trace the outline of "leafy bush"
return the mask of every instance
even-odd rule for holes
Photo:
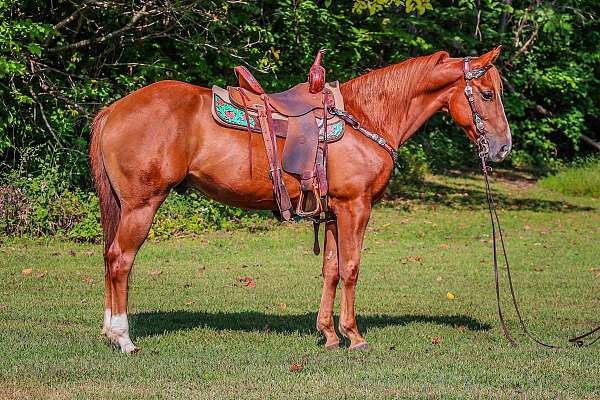
[[[569,195],[578,196],[587,196],[600,198],[600,159],[590,159],[570,167],[563,169],[556,174],[543,178],[540,182],[540,186]]]
[[[427,157],[421,144],[410,144],[400,148],[398,154],[398,160],[395,167],[387,188],[387,192],[393,195],[401,194],[409,187],[415,183],[423,179],[428,170]]]
[[[600,71],[597,66],[600,59],[600,2],[588,0],[522,2],[465,0],[448,2],[378,0],[345,2],[302,0],[269,0],[257,2],[213,2],[148,0],[144,2],[52,2],[37,0],[8,0],[0,2],[0,110],[0,160],[7,169],[16,168],[28,146],[39,146],[40,158],[30,160],[32,170],[49,155],[70,184],[89,190],[91,181],[86,158],[90,121],[97,110],[136,89],[162,79],[176,79],[206,86],[233,83],[232,66],[245,63],[256,70],[267,90],[280,90],[304,80],[317,47],[330,49],[325,62],[329,78],[344,81],[378,67],[444,49],[456,57],[480,54],[500,44],[505,47],[498,65],[504,79],[504,101],[514,138],[514,150],[509,160],[518,164],[546,164],[580,155],[579,134],[597,138],[600,126]],[[471,158],[472,151],[449,118],[436,118],[411,140],[420,144],[431,170],[442,170]]]
[[[103,237],[100,223],[98,197],[92,192],[85,192],[78,188],[68,188],[63,175],[55,166],[47,165],[44,171],[33,174],[23,174],[18,170],[0,176],[0,237],[57,237],[78,241],[97,242]],[[194,191],[186,195],[171,194],[166,200],[157,214],[149,237],[164,238],[181,235],[200,234],[208,230],[247,229],[251,230],[264,229],[270,224],[268,212],[249,212],[217,203],[202,196]]]

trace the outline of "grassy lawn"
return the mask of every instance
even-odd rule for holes
[[[480,178],[460,176],[430,177],[404,198],[386,200],[375,209],[367,234],[357,295],[358,324],[371,349],[355,353],[343,348],[327,352],[314,328],[321,287],[321,259],[311,255],[311,230],[307,224],[279,225],[266,232],[209,233],[202,237],[146,243],[138,257],[131,282],[130,309],[132,339],[143,351],[128,357],[110,348],[101,336],[103,269],[100,246],[57,242],[6,242],[0,245],[0,398],[353,398],[600,398],[600,346],[551,350],[538,347],[519,334],[513,312],[507,314],[520,345],[514,349],[503,339],[497,321],[485,199]],[[494,183],[519,297],[532,331],[543,339],[564,344],[566,337],[586,330],[600,323],[600,199],[568,196],[541,188],[529,179],[507,171]],[[237,277],[252,276],[257,286],[245,288]],[[304,370],[290,373],[290,365],[305,360]],[[448,291],[455,295],[454,301],[447,298]]]

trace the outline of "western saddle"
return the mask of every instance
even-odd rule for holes
[[[307,82],[299,84],[283,92],[267,94],[247,68],[238,65],[234,70],[239,80],[239,87],[228,87],[226,91],[218,87],[213,87],[213,116],[218,122],[227,126],[261,134],[264,142],[273,187],[274,197],[277,203],[279,216],[285,220],[291,220],[293,212],[292,205],[282,175],[282,170],[299,177],[301,194],[294,213],[301,217],[309,217],[319,221],[322,212],[328,213],[327,202],[328,185],[327,180],[327,145],[331,140],[329,133],[338,140],[343,132],[343,122],[327,111],[336,105],[336,101],[343,103],[336,83],[325,85],[325,69],[320,65],[325,50],[319,50],[310,69]],[[281,163],[277,150],[276,137],[285,138]],[[249,141],[250,173],[252,177],[252,147]],[[344,106],[338,103],[337,108]]]

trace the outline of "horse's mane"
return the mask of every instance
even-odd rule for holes
[[[434,84],[431,79],[431,73],[434,67],[450,56],[446,51],[440,51],[430,55],[411,58],[403,62],[377,69],[344,83],[344,102],[352,107],[354,102],[362,102],[358,108],[363,110],[368,117],[370,128],[380,132],[400,130],[401,116],[408,111],[410,100],[421,94],[434,89]],[[492,80],[494,88],[500,93],[502,89],[501,79],[498,71],[493,65],[488,72],[489,76]],[[396,109],[390,108],[392,104]],[[374,99],[370,101],[364,99]]]
[[[362,108],[368,107],[368,113],[372,128],[381,132],[386,128],[390,128],[390,113],[404,113],[409,107],[404,107],[411,99],[427,90],[429,86],[426,80],[435,66],[444,59],[450,57],[446,51],[440,51],[428,56],[415,57],[400,63],[377,69],[353,79],[344,84],[344,95],[345,103],[351,104],[354,100],[375,99],[376,101],[361,104]],[[382,107],[380,106],[391,104],[398,105],[399,109],[391,110],[388,106]],[[394,96],[394,98],[385,98],[389,96]]]

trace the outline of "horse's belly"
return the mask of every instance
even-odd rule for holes
[[[187,179],[187,185],[196,188],[208,197],[219,202],[244,209],[271,210],[277,209],[273,194],[272,183],[268,174],[268,167],[258,156],[253,159],[252,177],[250,174],[250,169],[248,159],[243,160],[227,157],[218,159],[204,158],[196,167],[191,169]],[[291,176],[287,175],[283,178],[293,203],[298,194],[298,181]]]

